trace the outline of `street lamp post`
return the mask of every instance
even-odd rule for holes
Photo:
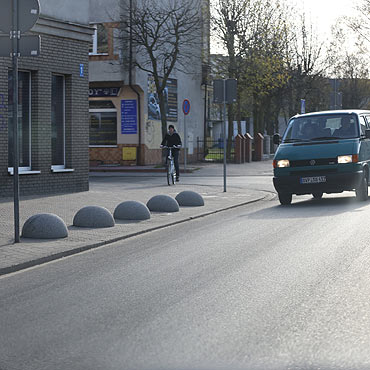
[[[13,185],[14,191],[14,238],[16,243],[20,242],[19,223],[19,159],[18,136],[18,61],[19,43],[20,33],[18,25],[18,0],[13,0],[12,15],[12,28],[11,32],[12,46],[13,88],[13,148],[14,152],[13,159],[13,171],[14,181]]]
[[[0,57],[12,57],[12,88],[13,92],[12,97],[13,104],[12,111],[13,135],[13,173],[14,205],[14,238],[16,244],[20,241],[19,224],[19,170],[18,109],[18,58],[21,56],[38,56],[40,52],[40,35],[27,35],[23,34],[31,29],[38,19],[39,15],[39,0],[11,0],[7,1],[3,1],[0,14]]]

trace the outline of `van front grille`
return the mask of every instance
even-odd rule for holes
[[[330,174],[338,172],[336,168],[327,169],[323,170],[318,170],[313,168],[312,170],[303,170],[305,171],[300,170],[294,171],[295,170],[290,171],[290,174],[294,176],[304,176],[323,175]]]
[[[296,160],[290,161],[290,167],[310,167],[326,165],[333,165],[337,164],[337,158],[318,158],[318,159],[298,160]]]

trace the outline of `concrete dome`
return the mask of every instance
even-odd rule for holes
[[[68,230],[66,225],[64,221],[57,215],[48,213],[42,214],[37,214],[30,217],[24,224],[22,230],[22,237],[26,238],[41,239],[53,239],[64,238],[68,236]]]
[[[147,202],[147,207],[148,207],[150,211],[159,212],[178,212],[179,210],[179,205],[175,199],[167,195],[157,195],[153,197]]]
[[[180,193],[175,198],[180,206],[192,206],[190,207],[204,206],[204,202],[203,197],[199,194],[193,191],[184,191]]]
[[[148,208],[144,203],[136,201],[126,201],[119,204],[116,208],[113,215],[115,219],[122,220],[145,220],[150,219],[150,212]]]
[[[98,228],[102,228],[113,227],[115,224],[115,222],[112,215],[106,208],[98,206],[86,206],[78,211],[74,217],[73,221],[73,225],[79,227]]]

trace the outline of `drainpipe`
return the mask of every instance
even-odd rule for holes
[[[130,0],[130,33],[129,54],[129,85],[132,91],[136,93],[137,97],[138,107],[138,128],[139,144],[138,142],[139,147],[137,153],[137,164],[141,166],[141,107],[140,94],[132,84],[132,72],[133,58],[132,37],[132,0]]]

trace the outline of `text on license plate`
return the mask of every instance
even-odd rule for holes
[[[326,182],[326,176],[318,176],[314,177],[303,177],[300,179],[300,183],[303,184],[321,183]]]

